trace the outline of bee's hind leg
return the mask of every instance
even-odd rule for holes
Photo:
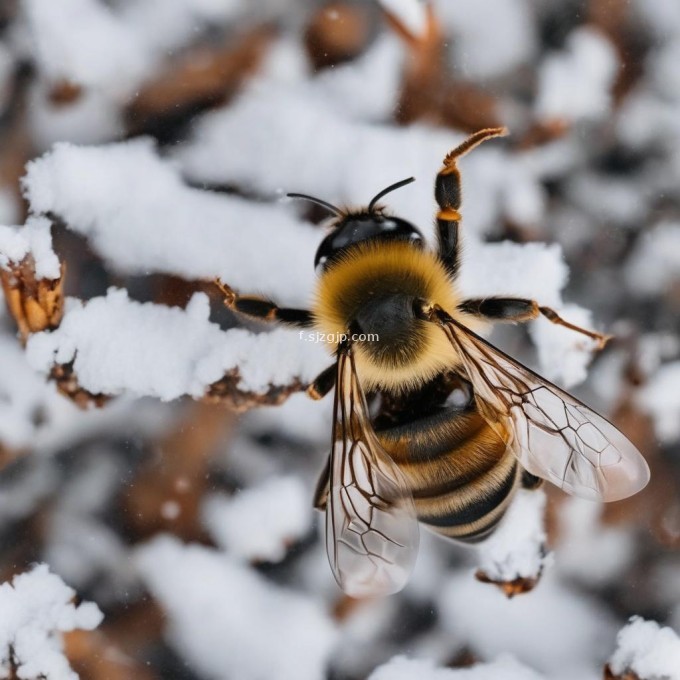
[[[522,488],[529,490],[535,490],[543,486],[544,481],[543,479],[534,475],[526,470],[522,470],[520,483],[521,483]]]
[[[323,468],[316,485],[313,501],[313,507],[318,510],[325,511],[329,494],[330,478],[330,463],[331,457],[329,455]]]
[[[437,226],[438,252],[440,260],[453,279],[457,276],[460,265],[459,225],[461,218],[459,210],[461,203],[461,181],[460,172],[457,166],[457,159],[461,157],[484,141],[493,137],[504,136],[508,131],[504,128],[487,128],[474,133],[453,150],[444,158],[443,165],[436,178],[435,185],[435,197],[439,206],[439,210],[436,216]]]
[[[271,301],[261,297],[253,296],[242,296],[237,293],[229,286],[223,283],[220,279],[216,279],[215,283],[224,297],[224,305],[233,311],[241,313],[263,321],[276,321],[297,327],[306,328],[313,326],[314,321],[311,311],[300,309],[279,307]]]
[[[457,307],[461,312],[474,315],[489,321],[524,322],[534,319],[541,315],[553,323],[590,337],[598,342],[598,348],[602,349],[612,336],[582,328],[563,319],[551,308],[539,305],[535,300],[518,298],[488,297],[489,298],[469,299],[464,301]]]

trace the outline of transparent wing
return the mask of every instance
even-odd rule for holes
[[[513,435],[509,445],[523,466],[531,473],[547,480],[571,494],[593,500],[612,501],[623,499],[641,490],[649,480],[649,469],[645,460],[636,448],[616,427],[575,398],[539,376],[449,317],[442,321],[442,326],[462,360],[465,371],[474,388],[476,401],[481,414],[491,424],[510,424]]]
[[[417,552],[418,542],[418,525],[413,500],[403,475],[381,446],[369,420],[365,398],[358,381],[351,350],[339,353],[334,411],[333,444],[330,463],[328,495],[326,501],[326,537],[329,560],[337,582],[347,594],[358,597],[387,595],[401,590],[410,576]]]

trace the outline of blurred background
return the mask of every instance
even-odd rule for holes
[[[472,244],[557,244],[556,261],[565,263],[564,287],[542,280],[555,272],[527,272],[527,285],[539,299],[545,289],[615,338],[585,371],[550,353],[538,330],[503,329],[493,337],[503,348],[562,383],[613,421],[641,449],[653,472],[649,487],[629,500],[600,507],[547,488],[546,528],[554,559],[535,589],[508,601],[495,586],[475,581],[473,553],[425,534],[413,580],[402,594],[380,601],[351,601],[337,589],[327,564],[321,521],[310,501],[330,440],[330,400],[314,404],[299,393],[305,383],[240,395],[229,380],[208,394],[163,401],[123,386],[114,394],[87,388],[69,366],[46,377],[28,364],[13,314],[2,312],[0,343],[0,582],[42,561],[106,615],[98,629],[65,634],[66,656],[82,679],[364,679],[398,653],[456,669],[511,654],[546,679],[600,678],[618,629],[634,614],[680,629],[680,48],[680,5],[674,0],[473,0],[303,2],[299,0],[0,0],[0,225],[22,225],[32,211],[50,218],[55,251],[66,265],[64,293],[84,301],[105,295],[110,286],[126,289],[131,300],[182,308],[196,291],[211,296],[213,323],[263,333],[267,328],[230,315],[207,280],[218,274],[246,293],[263,292],[285,302],[308,302],[313,280],[312,256],[324,211],[280,201],[285,191],[309,192],[338,205],[361,204],[389,182],[416,174],[413,193],[397,192],[389,203],[431,235],[432,184],[443,155],[469,131],[506,124],[511,136],[463,160],[465,236]],[[138,189],[120,190],[112,155],[92,156],[98,185],[56,163],[49,183],[38,177],[21,187],[27,164],[63,141],[87,147],[140,139],[152,140],[146,151],[191,190],[177,218],[151,167],[140,170]],[[237,278],[207,265],[200,276],[166,256],[164,226],[176,218],[187,224],[186,260],[221,248],[203,234],[205,196],[230,197],[262,209],[272,238],[245,234],[238,209],[223,228],[253,258],[241,261]],[[151,197],[149,217],[126,231],[116,221],[140,196]],[[291,215],[304,224],[305,259],[282,237]],[[107,206],[92,216],[78,207],[101,190]]]

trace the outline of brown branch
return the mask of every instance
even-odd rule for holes
[[[86,409],[92,406],[99,408],[105,405],[112,397],[108,395],[100,393],[94,394],[81,387],[73,368],[74,362],[72,361],[66,364],[55,364],[50,371],[49,378],[55,382],[59,393],[73,401],[79,408]]]
[[[158,677],[142,664],[125,654],[111,638],[100,631],[89,631],[77,630],[63,634],[65,653],[72,667],[82,680],[128,680],[132,677],[136,680],[154,680]]]
[[[212,405],[221,405],[235,412],[243,412],[259,406],[273,406],[280,405],[292,395],[306,390],[307,384],[296,378],[289,385],[270,385],[266,391],[261,393],[242,389],[238,386],[241,380],[239,370],[235,367],[225,374],[221,379],[210,385],[200,401]],[[93,393],[82,387],[74,370],[74,360],[66,364],[54,364],[48,377],[56,383],[59,393],[73,401],[79,408],[86,409],[93,406],[99,408],[109,402],[114,396],[103,393]]]
[[[497,107],[496,98],[472,82],[457,78],[448,64],[446,57],[445,37],[440,27],[433,7],[430,3],[427,7],[427,26],[423,36],[415,36],[392,14],[385,12],[387,23],[404,42],[408,51],[397,112],[397,121],[404,124],[424,119],[436,124],[444,125],[465,131],[473,132],[482,128],[497,127],[502,123]]]
[[[358,3],[338,2],[331,2],[326,4],[314,14],[305,31],[304,42],[309,57],[315,69],[328,68],[356,58],[366,49],[373,32],[368,11]]]
[[[260,393],[244,390],[238,387],[241,377],[237,369],[231,369],[223,378],[209,386],[203,401],[212,404],[221,404],[236,412],[242,412],[258,406],[271,406],[280,405],[294,393],[306,391],[307,385],[296,378],[289,385],[270,385],[266,392]]]
[[[190,404],[181,419],[171,431],[154,445],[154,454],[121,497],[122,513],[130,530],[135,537],[144,538],[161,531],[168,531],[186,540],[206,541],[200,515],[201,505],[208,482],[210,465],[216,452],[221,449],[235,422],[234,416],[227,413],[222,408],[200,402]]]
[[[638,675],[631,671],[627,671],[622,675],[615,675],[611,669],[608,663],[604,669],[603,680],[641,680]]]
[[[234,40],[228,40],[225,44],[191,49],[169,64],[157,77],[143,85],[137,95],[128,105],[125,113],[128,132],[132,135],[157,130],[164,125],[198,112],[203,109],[226,103],[258,69],[276,33],[272,26],[263,25],[249,30]]]
[[[535,588],[539,581],[542,573],[542,568],[538,575],[534,577],[519,577],[510,581],[501,581],[493,579],[486,574],[483,570],[477,570],[475,574],[475,578],[482,583],[492,584],[496,586],[510,599],[519,594],[523,594],[529,592]]]

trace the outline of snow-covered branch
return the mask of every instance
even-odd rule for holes
[[[76,398],[83,389],[90,395],[112,396],[125,394],[137,397],[151,396],[167,401],[187,395],[197,398],[210,397],[240,409],[256,403],[276,403],[294,391],[302,390],[329,362],[322,347],[304,342],[296,331],[277,329],[270,333],[254,334],[243,329],[222,330],[209,320],[209,300],[205,294],[196,294],[184,309],[131,301],[124,290],[110,289],[106,297],[94,298],[86,303],[69,299],[66,313],[60,326],[52,332],[33,335],[28,341],[27,357],[34,369],[53,375],[62,390]]]
[[[0,585],[0,672],[3,677],[15,677],[21,680],[77,680],[77,674],[71,670],[69,663],[63,653],[61,633],[78,629],[91,630],[98,626],[104,616],[95,603],[85,602],[77,605],[71,604],[76,592],[67,586],[59,577],[51,573],[47,565],[42,564],[35,567],[29,572],[15,576],[12,582]]]
[[[647,621],[639,617],[635,617],[617,634],[617,649],[610,659],[605,677],[612,680],[680,680],[680,639],[671,628],[661,626],[653,621]]]

